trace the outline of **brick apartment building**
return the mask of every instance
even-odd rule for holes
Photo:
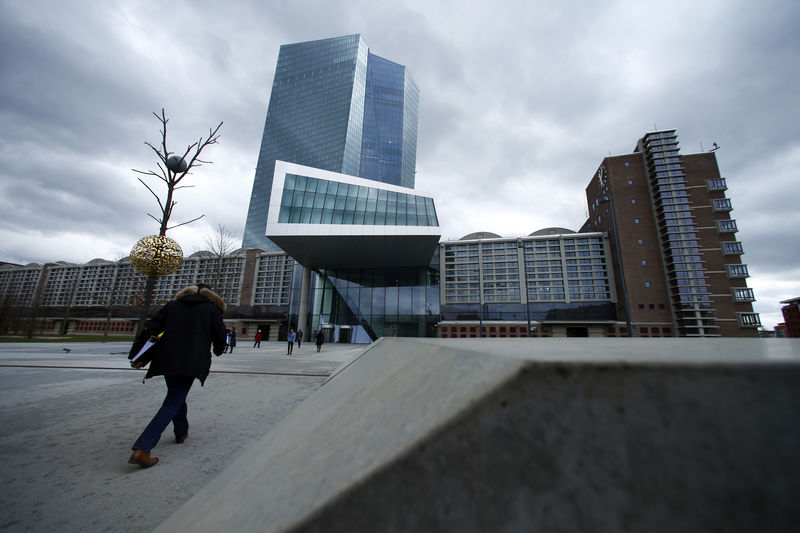
[[[737,224],[731,217],[732,203],[726,196],[727,182],[721,177],[714,152],[681,155],[675,130],[649,133],[639,140],[633,153],[605,158],[585,189],[590,215],[584,230],[608,232],[614,260],[619,316],[628,323],[618,333],[636,336],[668,335],[698,337],[714,336],[737,337],[758,337],[759,315],[753,312],[754,293],[747,285],[748,270],[741,260],[742,244],[736,240]]]
[[[784,319],[784,324],[785,336],[789,338],[800,338],[800,297],[782,301],[779,303],[786,304],[782,308],[782,312]]]

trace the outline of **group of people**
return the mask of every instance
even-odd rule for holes
[[[236,344],[236,333],[234,328],[226,328],[223,319],[226,303],[207,285],[199,283],[187,287],[178,292],[173,299],[156,312],[137,336],[129,353],[132,367],[140,369],[150,363],[145,379],[160,375],[164,377],[167,389],[167,394],[161,406],[132,447],[133,452],[128,462],[143,468],[151,467],[160,461],[158,457],[151,456],[151,451],[159,441],[164,430],[172,423],[176,445],[184,443],[189,436],[188,409],[186,399],[195,379],[203,385],[210,372],[212,351],[216,356],[233,351]],[[289,355],[296,340],[299,348],[303,338],[302,331],[289,330]],[[324,337],[321,329],[316,336],[317,352],[321,349]],[[259,329],[255,336],[255,346],[260,346],[261,334]]]
[[[296,332],[291,328],[287,336],[288,344],[288,351],[287,355],[292,355],[294,345],[295,341],[299,350],[303,340],[303,331],[299,329]],[[236,345],[236,334],[235,329],[230,328],[226,329],[225,346],[222,353],[232,353],[233,349]],[[321,329],[317,332],[315,340],[317,352],[321,352],[321,348],[324,343],[324,334]],[[260,347],[263,338],[261,330],[257,330],[254,339],[253,348]]]
[[[287,336],[288,344],[288,348],[287,355],[291,355],[293,351],[294,343],[297,342],[298,349],[300,349],[303,338],[303,333],[301,329],[296,332],[291,328]],[[321,348],[324,343],[324,334],[321,328],[316,335],[315,343],[317,348],[317,352],[321,352]]]

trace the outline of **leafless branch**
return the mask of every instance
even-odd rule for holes
[[[205,242],[209,249],[217,258],[217,267],[213,282],[213,287],[218,287],[220,282],[224,257],[230,253],[234,246],[234,234],[223,225],[219,224],[214,235],[206,236]]]
[[[200,219],[204,217],[206,215],[200,215],[200,216],[190,220],[173,226],[170,226],[166,229],[172,229],[181,226],[189,224]]]
[[[211,252],[218,256],[223,256],[228,254],[232,250],[235,240],[235,235],[225,225],[219,224],[214,234],[205,236],[205,242]]]
[[[184,153],[183,158],[185,160],[189,153],[194,149],[194,153],[188,163],[187,169],[185,171],[175,178],[174,183],[180,182],[189,172],[194,166],[203,166],[201,165],[210,163],[199,158],[199,156],[206,147],[218,143],[220,135],[219,131],[223,124],[221,121],[213,130],[209,129],[209,136],[204,142],[202,137],[195,143],[189,145]]]
[[[150,186],[140,178],[137,179],[151,192],[151,193],[156,199],[163,214],[164,210],[164,207],[158,195],[154,192]]]
[[[132,169],[136,173],[146,176],[157,178],[165,183],[167,187],[165,201],[140,177],[139,180],[157,200],[162,216],[160,221],[151,215],[149,215],[160,223],[160,234],[164,235],[168,229],[185,225],[200,219],[203,215],[174,226],[168,225],[173,209],[176,203],[173,199],[173,195],[177,189],[191,187],[191,185],[177,185],[191,172],[192,168],[212,163],[200,158],[201,153],[209,146],[218,143],[222,121],[213,129],[209,129],[209,134],[207,138],[200,137],[199,140],[187,146],[181,158],[186,162],[186,169],[181,172],[172,172],[167,166],[167,161],[172,154],[167,147],[167,125],[169,121],[163,107],[160,113],[153,112],[154,117],[158,120],[161,126],[159,130],[161,137],[159,146],[150,142],[144,142],[156,155],[158,171],[154,170],[145,171]]]

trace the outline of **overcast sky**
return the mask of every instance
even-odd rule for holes
[[[180,151],[223,121],[221,141],[203,154],[214,164],[200,167],[190,179],[195,188],[180,190],[172,221],[178,223],[205,214],[202,220],[169,232],[188,254],[205,248],[204,241],[222,223],[241,239],[279,45],[361,32],[373,53],[407,66],[420,88],[417,189],[435,196],[444,239],[484,230],[511,237],[555,225],[577,230],[586,219],[585,186],[605,155],[630,153],[640,136],[655,129],[677,129],[684,155],[719,144],[718,161],[732,200],[758,311],[769,328],[781,320],[779,300],[800,296],[799,181],[800,155],[800,2],[789,0],[723,0],[652,2],[499,0],[467,2],[429,0],[281,1],[0,1],[0,261],[23,263],[62,260],[82,263],[97,257],[113,260],[126,256],[137,239],[159,230],[147,213],[158,214],[156,202],[130,169],[154,169],[156,159],[143,142],[159,143],[159,125],[151,112],[167,110],[169,150]]]

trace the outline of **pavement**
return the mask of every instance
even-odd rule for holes
[[[90,531],[139,532],[152,530],[323,384],[328,376],[366,350],[367,345],[325,344],[319,354],[313,344],[307,343],[287,358],[285,342],[262,342],[259,349],[242,340],[232,353],[213,358],[211,373],[203,388],[196,380],[188,398],[190,433],[185,443],[177,445],[169,427],[152,453],[161,459],[157,465],[147,470],[127,463],[132,444],[160,406],[167,388],[160,376],[142,383],[145,371],[131,369],[126,358],[130,343],[0,343],[0,482],[3,504],[0,508],[0,531]]]

